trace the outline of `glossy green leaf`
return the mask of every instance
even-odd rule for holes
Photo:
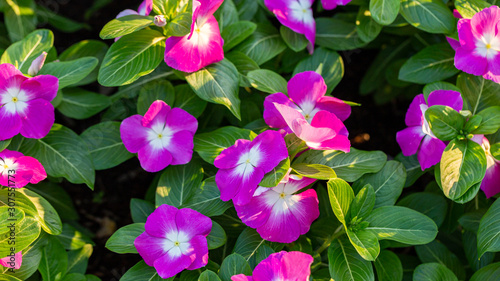
[[[41,182],[35,185],[28,185],[27,188],[33,191],[42,196],[52,205],[59,215],[62,220],[78,220],[79,217],[71,198],[67,192],[63,188],[58,185],[54,183],[46,182]]]
[[[133,223],[135,224],[130,224],[120,228],[116,231],[113,234],[106,242],[105,247],[111,251],[122,254],[125,253],[138,253],[134,245],[134,240],[141,234],[145,231],[145,223]]]
[[[477,240],[478,238],[478,244],[479,259],[485,252],[496,252],[500,251],[500,200],[495,200],[481,220],[479,226]]]
[[[316,44],[322,47],[335,50],[350,50],[358,48],[363,46],[366,44],[359,36],[357,32],[355,24],[346,22],[342,20],[334,18],[316,18]]]
[[[495,258],[495,253],[491,252],[485,252],[480,259],[479,256],[477,246],[477,235],[473,232],[465,229],[462,233],[462,240],[464,252],[467,259],[473,271],[477,271],[493,262]]]
[[[485,1],[481,0],[454,0],[455,8],[456,8],[462,17],[468,19],[473,17],[473,15],[479,12],[485,8],[489,7],[492,5],[491,4]]]
[[[407,207],[414,210],[419,212],[427,216],[433,220],[439,228],[443,224],[447,211],[448,204],[446,200],[443,196],[428,192],[418,192],[409,195],[400,200],[397,204],[399,206]]]
[[[350,207],[351,203],[355,198],[354,193],[350,185],[346,182],[339,178],[328,180],[328,193],[330,201],[331,206],[335,215],[339,221],[346,225],[346,217]]]
[[[122,17],[114,19],[109,22],[105,25],[101,31],[99,36],[103,39],[110,39],[120,37],[134,32],[143,29],[149,25],[153,24],[153,16],[131,15],[127,15]]]
[[[98,74],[100,65],[103,60],[106,53],[108,49],[108,45],[101,41],[95,40],[84,40],[72,45],[59,55],[59,61],[70,61],[78,59],[84,57],[96,57],[99,61],[98,67],[95,68],[89,75],[73,85],[74,86],[85,85],[96,81]]]
[[[22,40],[17,42],[9,46],[1,56],[0,63],[8,63],[12,64],[23,73],[27,73],[30,66],[34,59],[41,55],[42,52],[48,52],[52,48],[54,39],[53,34],[50,30],[42,29],[31,32]]]
[[[252,270],[249,265],[247,261],[244,257],[236,253],[233,253],[225,258],[222,263],[219,273],[219,276],[222,281],[231,281],[231,277],[235,275],[241,274],[248,275],[246,276],[252,275]]]
[[[56,62],[52,62],[45,64],[38,74],[49,74],[55,76],[59,79],[59,90],[67,86],[78,83],[84,78],[91,73],[98,64],[98,59],[91,57],[84,57],[74,60],[70,61]]]
[[[142,260],[128,270],[120,279],[120,281],[159,281],[164,280],[173,281],[174,277],[166,279],[162,279],[158,274],[155,268],[149,266]]]
[[[475,76],[470,74],[462,73],[457,77],[457,87],[461,89],[462,96],[464,97],[464,101],[467,101],[469,108],[473,115],[491,106],[497,106],[500,99],[500,85],[492,81],[485,79],[481,76]]]
[[[154,101],[161,100],[172,108],[175,100],[175,93],[174,88],[169,81],[161,80],[156,80],[147,84],[140,89],[139,95],[137,103],[137,110],[138,114],[144,116]]]
[[[399,12],[400,6],[400,0],[371,0],[369,8],[371,15],[375,21],[382,25],[388,25],[392,23],[396,18]]]
[[[408,187],[413,185],[421,176],[425,174],[425,171],[422,171],[420,163],[418,161],[417,154],[416,154],[409,156],[405,156],[401,154],[403,153],[399,153],[394,159],[400,162],[404,165],[406,172],[406,179],[404,187]]]
[[[57,236],[56,237],[66,250],[76,250],[81,248],[88,244],[92,245],[94,244],[90,238],[76,229],[72,226],[64,222],[62,233]]]
[[[257,27],[255,23],[248,21],[238,21],[224,28],[221,34],[222,38],[223,38],[224,42],[223,48],[224,52],[227,52],[242,42],[246,39],[253,34]]]
[[[458,281],[457,277],[453,273],[453,272],[444,266],[438,263],[425,263],[427,264],[422,264],[417,267],[414,272],[413,277],[413,281],[426,281],[430,280],[437,281]]]
[[[475,273],[473,275],[470,279],[469,281],[495,281],[498,277],[500,274],[500,262],[498,262],[489,265],[483,268],[482,268]]]
[[[365,6],[361,6],[358,12],[356,20],[356,27],[357,33],[361,40],[365,42],[370,42],[374,40],[378,36],[382,29],[382,25],[373,19],[370,10]]]
[[[439,82],[435,82],[425,85],[423,91],[422,91],[426,100],[429,97],[430,93],[436,90],[450,90],[460,92],[462,91],[456,86],[450,83],[441,81],[437,81]]]
[[[303,34],[300,34],[295,32],[289,28],[285,26],[282,25],[280,28],[280,33],[283,40],[289,48],[293,50],[294,52],[298,52],[304,50],[307,46],[309,42]]]
[[[374,261],[380,253],[380,246],[376,235],[370,231],[366,230],[362,230],[354,232],[348,229],[347,228],[346,232],[348,236],[351,243],[362,258],[369,261]]]
[[[265,92],[271,94],[278,93],[278,92],[286,94],[287,92],[287,82],[282,76],[275,72],[270,70],[264,69],[259,69],[248,72],[247,77],[252,87],[260,91]]]
[[[431,243],[424,245],[418,245],[414,247],[420,260],[424,263],[438,263],[446,267],[452,271],[456,277],[461,280],[465,280],[466,275],[464,267],[456,255],[452,252],[443,244],[437,241],[432,241]]]
[[[183,208],[190,208],[195,210],[209,217],[221,215],[228,209],[232,206],[231,202],[225,202],[220,199],[220,192],[215,182],[215,178],[212,177],[205,180],[199,187],[199,189],[195,189],[193,196],[182,205]]]
[[[67,253],[58,240],[54,237],[49,237],[48,245],[42,249],[42,257],[38,269],[44,280],[50,281],[54,281],[61,280],[67,271],[68,261],[68,255]]]
[[[148,216],[155,210],[155,206],[150,202],[145,200],[134,198],[132,198],[130,203],[130,207],[132,219],[134,223],[146,223]]]
[[[380,252],[378,257],[374,263],[378,279],[378,280],[391,281],[399,281],[403,280],[403,267],[401,261],[396,254],[388,250],[384,250]]]
[[[218,275],[214,272],[210,270],[205,270],[205,271],[201,273],[199,278],[198,281],[221,281],[221,280]]]
[[[243,42],[234,49],[243,53],[249,57],[259,65],[263,64],[276,56],[285,50],[286,46],[282,39],[277,29],[271,25],[265,24],[258,24],[256,29],[254,33]]]
[[[485,109],[476,114],[478,115],[476,116],[481,116],[482,117],[481,122],[478,128],[471,133],[476,134],[493,134],[499,130],[500,126],[500,106],[494,106]]]
[[[100,112],[105,109],[111,105],[110,99],[106,96],[92,92],[79,88],[67,88],[64,92],[61,103],[57,107],[58,110],[66,116],[72,118],[79,120],[86,119]]]
[[[370,262],[365,260],[359,255],[354,247],[345,239],[336,239],[331,244],[328,250],[328,258],[330,275],[334,280],[351,281],[374,281],[375,278],[372,266]]]
[[[451,140],[462,134],[461,132],[464,127],[465,119],[463,115],[462,115],[452,108],[448,106],[436,105],[432,106],[425,111],[425,118],[428,122],[433,134],[437,137],[442,140],[447,141]]]
[[[35,1],[31,0],[5,0],[4,2],[7,4],[4,10],[5,23],[8,33],[10,40],[14,42],[21,40],[27,35],[35,29],[37,24],[37,18],[35,12],[36,8]]]
[[[190,31],[192,20],[192,13],[181,13],[169,21],[167,23],[167,35],[181,37],[186,35],[190,33]]]
[[[42,256],[42,249],[47,245],[48,241],[48,235],[41,234],[35,241],[23,250],[22,263],[21,268],[12,272],[8,270],[3,273],[13,277],[19,278],[19,280],[26,280],[36,272],[40,263]],[[0,280],[2,276],[0,273]]]
[[[412,25],[417,28],[430,33],[439,33],[450,34],[456,29],[456,19],[454,18],[452,13],[446,5],[440,0],[402,0],[400,12],[403,17]]]
[[[328,180],[337,177],[333,169],[327,166],[319,164],[294,163],[291,167],[293,171],[300,175],[310,178],[318,179],[323,180]]]
[[[238,22],[239,18],[238,16],[238,12],[234,3],[232,0],[225,0],[227,1],[223,1],[221,5],[214,14],[215,17],[219,25],[221,32],[224,32],[225,28],[234,23]]]
[[[20,223],[15,223],[15,244],[16,251],[20,251],[24,249],[30,245],[34,241],[35,241],[40,234],[41,229],[38,221],[34,218],[26,216]],[[9,228],[5,228],[0,235],[0,255],[5,257],[10,254],[10,250],[11,246],[9,243],[11,236],[11,230],[14,230]]]
[[[259,182],[259,186],[273,188],[271,187],[276,187],[283,179],[287,174],[289,169],[290,169],[290,159],[288,158],[284,160],[283,160],[272,170],[264,175],[264,177],[260,183]]]
[[[85,274],[88,265],[89,259],[93,251],[92,245],[87,244],[80,248],[76,250],[72,250],[68,252],[68,266],[67,270],[68,274]]]
[[[213,221],[212,222],[212,227],[211,231],[207,237],[208,249],[210,250],[218,248],[224,245],[227,241],[227,239],[226,234],[224,230],[217,222]]]
[[[353,200],[349,209],[348,214],[348,221],[354,218],[360,219],[364,218],[370,214],[373,209],[375,205],[376,199],[375,193],[373,188],[370,184],[366,184],[357,194]]]
[[[52,235],[59,235],[62,231],[62,223],[60,218],[57,212],[47,200],[35,192],[28,189],[21,189],[16,192],[16,196],[19,197],[21,194],[27,198],[34,205],[36,209],[36,213],[34,215],[44,231]]]
[[[199,98],[187,84],[181,84],[183,85],[178,85],[174,87],[175,91],[175,101],[173,107],[180,108],[186,111],[192,115],[197,118],[203,113],[207,105],[206,101]]]

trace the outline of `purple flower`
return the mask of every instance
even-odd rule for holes
[[[316,26],[311,7],[314,1],[315,0],[263,0],[267,8],[276,15],[280,23],[297,33],[304,34],[309,43],[307,48],[311,54],[313,53],[315,40]]]
[[[45,179],[47,175],[43,166],[37,159],[29,156],[25,156],[19,152],[5,149],[0,152],[0,185],[18,188],[24,187],[29,183],[35,184]]]
[[[193,0],[193,12],[191,29],[190,34],[182,37],[169,37],[166,41],[166,47],[164,59],[167,65],[175,69],[186,72],[194,72],[199,70],[204,67],[213,63],[221,61],[224,57],[224,53],[222,47],[223,43],[218,24],[213,14],[224,0]]]
[[[268,281],[272,280],[303,281],[309,280],[310,274],[310,267],[314,259],[311,255],[296,251],[288,252],[283,251],[271,254],[265,259],[260,262],[255,268],[253,272],[253,276],[246,276],[242,274],[232,276],[231,281]]]
[[[353,0],[321,0],[323,8],[326,10],[331,10],[335,8],[339,5],[346,5]]]
[[[405,122],[408,128],[398,132],[396,136],[396,139],[402,150],[403,155],[408,156],[417,153],[417,157],[423,171],[424,170],[438,163],[446,146],[444,142],[440,140],[433,134],[425,117],[425,112],[430,106],[439,105],[443,105],[451,107],[457,111],[461,110],[463,106],[463,101],[459,92],[448,90],[437,90],[430,93],[426,102],[423,94],[417,95],[412,102],[406,114]]]
[[[9,139],[20,133],[23,137],[39,139],[46,136],[54,123],[54,108],[50,102],[56,97],[60,80],[54,76],[50,75],[41,75],[31,78],[25,76],[11,64],[0,64],[0,122],[1,126],[0,133],[0,140],[4,140]]]
[[[166,279],[174,276],[185,269],[192,270],[204,267],[208,262],[208,247],[206,238],[210,232],[212,227],[212,222],[209,218],[194,210],[188,208],[180,209],[165,204],[158,207],[147,219],[145,226],[145,231],[135,239],[134,244],[138,252],[144,260],[147,265],[152,266],[156,269],[160,277]]]
[[[496,5],[482,10],[476,14],[470,19],[460,19],[457,26],[460,45],[456,50],[455,59],[455,64],[456,68],[468,73],[475,75],[480,76],[498,83],[500,82],[500,58],[499,54],[500,48],[500,35],[497,30],[497,27],[500,22],[500,10]]]
[[[16,269],[20,269],[20,268],[22,264],[22,251],[20,251],[16,253],[15,252],[14,256],[9,256],[0,259],[0,265],[1,265],[7,268]]]
[[[150,107],[144,116],[138,115],[134,115],[125,119],[120,126],[120,130],[121,138],[127,150],[133,153],[138,153],[139,160],[143,169],[149,172],[156,172],[161,170],[170,165],[180,165],[188,163],[192,157],[194,144],[193,143],[193,138],[198,126],[197,119],[181,108],[170,108],[164,101],[156,100]]]
[[[249,203],[241,206],[235,205],[237,213],[242,222],[248,226],[256,229],[263,239],[273,242],[290,243],[298,239],[300,235],[307,233],[313,221],[319,217],[319,203],[316,192],[313,188],[298,194],[294,194],[298,191],[314,182],[316,180],[304,177],[299,180],[290,179],[287,183],[283,183],[273,188],[259,187]]]
[[[312,71],[307,71],[295,75],[288,83],[287,87],[290,98],[282,93],[277,93],[267,96],[264,102],[264,118],[266,123],[273,128],[286,129],[287,132],[293,132],[311,148],[325,150],[330,149],[341,150],[347,152],[350,150],[350,142],[348,139],[348,132],[341,120],[347,119],[351,112],[350,106],[344,102],[336,98],[325,95],[327,88],[322,76]]]
[[[220,200],[227,201],[232,199],[235,205],[243,205],[249,203],[254,193],[265,174],[270,171],[279,164],[279,162],[287,158],[288,154],[285,142],[280,133],[275,131],[265,131],[259,135],[252,141],[240,139],[236,141],[234,145],[224,150],[218,155],[214,161],[215,167],[219,168],[215,178],[218,187],[221,193]]]
[[[482,135],[475,135],[472,140],[481,145],[486,154],[487,166],[485,177],[483,179],[480,187],[488,198],[500,193],[500,161],[495,158],[491,153],[490,148],[490,144],[487,138]]]

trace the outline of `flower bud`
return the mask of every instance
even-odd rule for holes
[[[164,16],[162,15],[156,15],[154,18],[154,24],[159,27],[162,27],[166,25],[167,23],[167,22]]]
[[[47,52],[42,52],[42,54],[33,61],[28,71],[28,75],[33,76],[37,75],[37,74],[43,66],[46,58],[47,56]]]

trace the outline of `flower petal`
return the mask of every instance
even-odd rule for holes
[[[257,229],[257,231],[261,236],[265,240],[273,242],[286,243],[290,243],[298,239],[301,231],[301,227],[295,217],[289,209],[289,207],[284,200],[280,200],[274,205],[268,220],[266,223]]]
[[[194,1],[199,2],[199,6],[196,18],[193,18],[193,21],[196,21],[197,26],[201,27],[202,26],[203,26],[208,19],[212,16],[219,7],[222,4],[223,0],[196,0]]]
[[[175,219],[176,215],[179,210],[173,206],[163,204],[158,207],[155,211],[148,216],[145,226],[145,229],[148,234],[160,238],[165,238],[167,234],[173,232],[177,232],[178,230]]]
[[[215,178],[217,185],[221,193],[220,200],[227,201],[231,199],[235,205],[244,205],[249,203],[260,182],[263,178],[265,173],[260,168],[247,165],[247,169],[241,174],[236,168],[232,169],[219,169]]]
[[[236,210],[239,218],[241,219],[243,223],[252,228],[257,228],[261,226],[266,223],[269,217],[272,207],[276,201],[274,200],[269,201],[269,197],[275,195],[276,199],[280,197],[276,192],[274,192],[269,189],[258,196],[252,198],[248,204],[242,205],[235,205]]]
[[[308,280],[311,274],[310,267],[314,260],[312,256],[308,254],[301,252],[297,251],[293,251],[287,253],[283,255],[281,259],[282,269],[284,280]]]
[[[426,105],[426,102],[423,94],[418,94],[412,101],[409,107],[405,117],[405,124],[408,126],[421,126],[423,123],[424,117],[420,106],[423,105],[421,104]]]
[[[319,203],[315,189],[309,189],[299,194],[293,195],[292,197],[295,204],[289,205],[291,213],[294,215],[300,227],[300,235],[304,234],[308,232],[313,221],[319,217]]]
[[[459,92],[451,90],[436,90],[432,92],[428,96],[427,100],[429,108],[430,107],[434,105],[443,105],[451,107],[457,111],[458,111],[462,110],[463,106],[463,100],[461,95]]]
[[[432,138],[432,137],[428,135],[424,137],[422,142],[418,151],[417,157],[419,162],[421,166],[422,171],[440,162],[441,158],[446,146],[444,142],[436,138]]]
[[[171,137],[169,146],[166,147],[166,150],[171,154],[172,160],[171,165],[181,165],[186,164],[192,159],[194,143],[193,142],[193,134],[187,131],[181,131],[176,133]]]
[[[127,150],[132,153],[136,153],[143,147],[149,144],[148,139],[148,129],[142,126],[142,121],[143,117],[140,115],[134,115],[127,118],[121,123],[120,128],[120,135],[123,142]]]
[[[32,78],[25,80],[21,85],[21,90],[25,91],[30,97],[32,99],[40,98],[50,102],[56,97],[59,85],[59,80],[57,77],[50,75],[39,75]]]
[[[305,71],[297,74],[290,79],[287,86],[289,96],[301,109],[307,113],[310,113],[316,106],[317,101],[324,96],[327,90],[327,87],[321,75],[313,71]]]
[[[202,235],[197,235],[191,239],[190,243],[189,256],[192,261],[191,265],[187,267],[188,270],[192,270],[200,268],[206,266],[208,262],[208,246],[206,237]]]
[[[496,23],[500,22],[500,8],[496,6],[492,6],[487,8],[486,8],[479,12],[474,15],[471,20],[471,25],[473,34],[484,35],[485,33],[494,34],[496,35],[497,31],[495,29]]]
[[[467,50],[463,48],[457,48],[455,55],[455,66],[456,68],[465,72],[471,74],[478,76],[482,76],[487,70],[488,63],[486,58],[476,54],[474,50]]]
[[[138,152],[138,157],[142,168],[149,172],[157,172],[162,170],[172,163],[172,156],[168,150],[164,148],[162,149],[158,149],[149,144],[141,148]]]
[[[197,119],[186,111],[180,108],[172,108],[168,114],[167,118],[166,123],[170,130],[174,132],[183,131],[188,131],[194,135],[198,127],[198,123]]]
[[[166,279],[174,276],[190,266],[193,263],[190,257],[183,255],[173,257],[168,254],[166,254],[154,261],[154,266],[158,273],[161,278]]]
[[[280,252],[271,254],[265,259],[260,262],[255,268],[253,272],[253,277],[254,281],[259,281],[280,280],[287,280],[283,278],[283,273],[281,269],[281,260],[282,256],[286,254],[285,250]]]
[[[144,0],[140,5],[138,8],[138,14],[145,16],[148,16],[152,10],[153,4],[153,0]]]
[[[277,93],[269,95],[265,98],[264,103],[264,110],[263,117],[266,123],[272,128],[285,128],[288,126],[280,113],[276,108],[273,103],[276,103],[288,106],[294,108],[298,110],[297,106],[283,93]]]
[[[246,276],[243,274],[239,274],[237,275],[233,275],[231,278],[232,281],[253,281],[255,280],[251,277],[253,276]]]
[[[22,72],[17,69],[14,65],[7,63],[2,63],[4,64],[0,64],[0,85],[2,85],[13,76],[23,76]]]
[[[187,208],[183,208],[178,211],[175,217],[176,224],[179,231],[183,231],[187,236],[188,234],[189,239],[198,235],[202,235],[206,237],[210,232],[212,228],[212,223],[211,219],[197,211]]]
[[[475,49],[476,47],[476,39],[474,36],[472,32],[472,28],[470,19],[460,19],[458,22],[457,26],[460,48],[471,51]]]
[[[254,139],[250,145],[250,149],[249,153],[258,153],[259,163],[256,165],[265,172],[264,173],[270,172],[271,170],[277,166],[280,162],[288,157],[288,153],[285,142],[283,136],[279,132],[275,131],[268,130],[260,134]]]
[[[9,139],[13,137],[19,133],[21,129],[22,125],[21,117],[19,115],[10,113],[4,107],[0,107],[0,124],[2,124],[2,128],[0,131],[0,141]]]
[[[25,186],[28,182],[34,184],[36,184],[41,181],[48,177],[45,170],[41,163],[36,159],[32,157],[28,156],[23,156],[19,158],[18,158],[16,162],[17,166],[18,165],[17,169],[19,171],[29,171],[29,178],[26,178],[27,182],[22,186]],[[18,184],[17,180],[16,182],[16,186]]]
[[[166,240],[165,238],[160,238],[149,235],[146,231],[141,234],[134,241],[134,245],[140,255],[149,266],[153,266],[156,260],[167,254],[164,248],[164,244]]]
[[[155,100],[151,105],[148,110],[143,117],[141,122],[144,127],[150,128],[159,124],[161,124],[162,129],[163,128],[166,122],[168,114],[171,109],[171,107],[161,100]]]
[[[50,102],[46,100],[42,99],[35,99],[27,102],[28,106],[25,111],[25,116],[21,116],[22,126],[20,132],[24,137],[29,138],[40,139],[46,136],[49,132],[55,120],[54,108]]]
[[[22,251],[18,251],[20,252],[15,253],[13,257],[9,256],[0,259],[0,265],[1,265],[7,268],[20,269],[20,268],[22,264],[22,257],[23,259]]]
[[[487,168],[485,176],[482,181],[480,188],[482,189],[485,194],[487,198],[489,198],[499,193],[500,193],[500,163],[495,161],[494,159],[487,159],[489,163],[490,162],[494,162],[494,164]],[[494,157],[487,155],[487,158],[491,157],[492,158]]]
[[[344,121],[350,116],[351,112],[351,106],[346,103],[343,101],[334,97],[327,96],[323,96],[317,101],[316,108],[320,109],[321,110],[325,110],[336,115],[341,121]]]
[[[249,150],[249,146],[252,142],[250,140],[242,139],[238,139],[233,146],[231,146],[225,149],[215,158],[214,162],[214,166],[220,169],[229,169],[233,168],[237,166],[241,155]]]
[[[402,150],[403,156],[408,156],[416,154],[421,142],[425,135],[422,130],[421,126],[415,126],[406,128],[401,131],[397,132],[396,139],[398,143]]]

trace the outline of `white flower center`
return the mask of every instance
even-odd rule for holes
[[[431,130],[428,122],[425,117],[425,112],[428,108],[428,106],[424,104],[420,104],[420,109],[422,113],[423,122],[422,123],[422,132],[423,132],[433,138],[437,138],[432,132],[432,130]]]
[[[170,143],[173,133],[173,132],[166,124],[159,122],[155,123],[148,132],[148,140],[150,144],[151,145],[152,145],[154,149],[162,149],[168,146]]]
[[[262,159],[262,154],[260,150],[259,149],[259,145],[255,145],[255,146],[251,148],[248,152],[243,153],[240,157],[238,161],[238,165],[235,170],[236,174],[240,176],[242,176],[250,174],[254,169],[254,168],[258,166]]]
[[[15,163],[13,158],[7,158],[2,160],[5,160],[3,161],[0,160],[0,174],[1,174],[5,171],[14,170],[14,171],[16,170],[18,165]]]
[[[315,103],[308,101],[306,102],[302,102],[299,106],[300,109],[298,110],[305,118],[308,123],[312,123],[311,122],[316,113],[319,112],[319,109],[315,107]]]
[[[476,53],[483,57],[487,58],[489,60],[493,59],[497,54],[500,50],[500,38],[496,37],[494,34],[488,33],[484,33],[480,38],[476,40]]]
[[[273,188],[269,189],[264,193],[264,197],[265,201],[268,206],[272,206],[272,211],[279,214],[287,212],[291,207],[297,203],[297,196],[293,194],[295,190],[292,183],[289,187],[288,184],[280,184]]]
[[[174,231],[167,234],[165,238],[166,238],[164,243],[163,244],[163,248],[164,252],[168,252],[169,256],[174,257],[178,257],[181,255],[186,253],[190,247],[189,238],[185,233],[181,231],[177,232]]]
[[[28,106],[27,101],[29,101],[29,96],[25,92],[21,90],[17,87],[11,87],[6,89],[4,93],[0,93],[1,98],[0,101],[0,107],[3,107],[8,113],[13,114],[23,114]]]
[[[291,12],[290,16],[296,21],[302,22],[308,24],[314,22],[313,13],[310,5],[307,0],[295,0],[290,3],[289,10],[290,8]]]

